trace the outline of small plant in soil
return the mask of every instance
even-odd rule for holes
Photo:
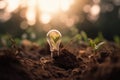
[[[95,41],[91,39],[89,39],[89,44],[93,49],[95,51],[99,49],[104,43],[105,45],[105,41],[103,41],[97,44],[96,42],[95,44]]]

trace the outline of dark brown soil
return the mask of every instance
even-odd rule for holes
[[[112,43],[108,42],[110,43],[105,43],[99,50],[95,51],[90,47],[82,44],[83,45],[78,45],[77,47],[71,46],[68,48],[61,48],[60,51],[60,55],[55,57],[51,58],[49,48],[49,46],[47,45],[43,48],[38,47],[40,46],[32,46],[28,48],[28,46],[25,46],[25,45],[18,48],[1,48],[0,51],[0,80],[120,80],[120,48],[116,45],[113,43]]]

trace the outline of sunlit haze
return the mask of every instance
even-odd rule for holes
[[[20,0],[6,0],[7,4],[8,4],[6,9],[8,12],[12,12],[18,8],[20,4]]]
[[[50,16],[55,14],[61,11],[65,11],[69,10],[69,9],[73,2],[73,0],[38,0],[38,6],[42,14],[41,17],[40,22],[41,20],[43,24],[44,23],[45,25],[45,23],[49,23],[51,18],[50,17]],[[47,14],[47,15],[46,16],[46,14]]]
[[[44,24],[46,24],[50,22],[51,18],[50,14],[45,13],[43,14],[42,14],[39,20]]]
[[[51,18],[50,16],[56,14],[60,12],[69,10],[70,6],[74,3],[74,0],[1,0],[0,3],[0,9],[4,9],[5,11],[10,13],[10,14],[16,10],[21,7],[26,8],[26,13],[22,15],[26,16],[25,17],[29,25],[34,25],[36,22],[36,17],[38,17],[38,14],[40,18],[38,19],[44,24],[48,24],[50,22]],[[35,13],[38,12],[40,13]]]
[[[26,24],[27,23],[28,25],[33,26],[36,24],[55,24],[59,22],[65,26],[70,27],[74,25],[79,19],[79,22],[83,22],[85,17],[90,21],[94,21],[98,20],[99,16],[100,13],[109,12],[113,11],[114,7],[114,5],[119,6],[120,4],[120,0],[110,0],[114,3],[113,4],[109,3],[105,4],[105,2],[103,5],[101,0],[90,0],[92,1],[87,0],[81,1],[83,0],[0,0],[0,22],[4,22],[8,20],[13,16],[14,16],[13,13],[17,14],[18,16],[20,13],[20,16],[25,22],[27,22],[24,24],[21,22],[22,25],[26,25]],[[88,14],[85,16],[83,16],[83,14]],[[120,15],[120,11],[119,10],[118,14]],[[83,13],[82,15],[80,14]]]
[[[6,6],[6,2],[2,1],[0,1],[0,9],[4,9]]]

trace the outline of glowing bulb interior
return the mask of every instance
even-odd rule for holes
[[[47,39],[48,43],[50,46],[51,56],[55,55],[54,54],[54,50],[56,52],[57,50],[57,55],[59,55],[59,47],[61,40],[62,35],[61,34],[58,30],[50,30],[47,34]]]

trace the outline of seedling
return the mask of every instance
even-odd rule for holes
[[[94,40],[90,39],[89,40],[89,44],[94,50],[95,51],[99,49],[104,43],[105,45],[105,41],[103,41],[97,44]]]
[[[81,33],[80,33],[82,37],[83,41],[86,41],[84,42],[88,43],[88,37],[86,33],[87,32],[81,31]]]
[[[120,46],[120,38],[117,34],[116,36],[113,37],[115,38],[113,38],[116,44]]]
[[[59,46],[61,42],[61,37],[62,37],[61,33],[57,30],[53,29],[54,30],[50,30],[47,34],[47,41],[50,47],[51,55],[51,57],[58,55],[59,55]]]
[[[93,41],[97,44],[102,41],[105,41],[103,34],[100,32],[99,31],[98,35]]]

